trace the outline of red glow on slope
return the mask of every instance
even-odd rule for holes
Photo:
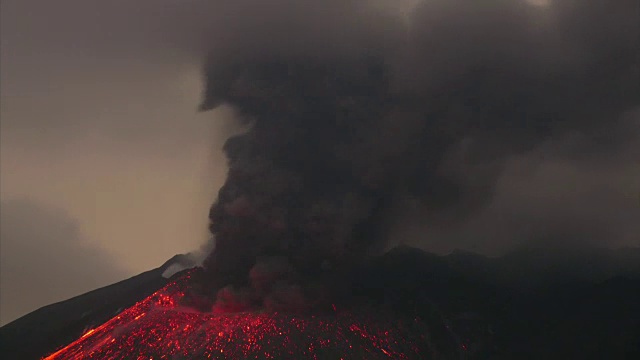
[[[227,314],[203,313],[180,307],[178,303],[191,275],[186,275],[123,312],[97,328],[89,330],[77,340],[45,358],[46,360],[63,359],[220,359],[302,359],[405,359],[422,358],[425,332],[415,331],[421,325],[417,320],[405,323],[384,316],[379,312],[358,314],[354,312],[338,312],[334,314],[311,316],[260,312]]]

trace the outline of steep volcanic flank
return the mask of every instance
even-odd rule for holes
[[[357,311],[336,309],[331,313],[309,316],[260,312],[243,312],[228,314],[202,313],[180,305],[182,300],[196,270],[191,270],[152,295],[97,328],[89,330],[77,340],[44,359],[50,360],[59,359],[201,359],[209,358],[242,359],[254,358],[259,359],[400,359],[435,358],[442,356],[434,352],[425,323],[418,317],[400,317],[392,312],[363,308]]]

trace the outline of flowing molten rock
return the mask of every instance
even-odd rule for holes
[[[357,311],[335,309],[332,313],[311,316],[272,312],[236,312],[232,313],[210,312],[200,312],[181,304],[192,279],[193,271],[185,274],[152,295],[103,324],[88,331],[77,340],[45,358],[46,360],[63,359],[290,359],[408,359],[439,358],[434,352],[427,328],[419,317],[401,318],[391,312],[363,308]]]

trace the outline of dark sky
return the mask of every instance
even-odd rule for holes
[[[207,210],[224,178],[226,166],[220,149],[226,136],[236,129],[229,109],[197,114],[202,90],[201,67],[212,36],[220,45],[251,39],[270,47],[270,32],[263,32],[265,23],[297,18],[291,26],[308,25],[313,36],[342,39],[347,47],[350,39],[336,30],[351,23],[348,1],[340,2],[344,8],[329,12],[319,3],[278,0],[266,6],[259,1],[153,0],[3,0],[0,23],[1,52],[0,59],[0,180],[2,203],[2,305],[0,312],[2,323],[43,305],[157,266],[174,254],[195,249],[206,241]],[[548,140],[530,152],[511,157],[497,185],[495,198],[461,227],[424,228],[419,212],[400,209],[393,240],[444,253],[458,247],[489,253],[499,252],[527,242],[559,240],[608,246],[640,245],[640,108],[627,113],[623,128],[609,128],[614,145],[594,150],[580,133]],[[554,13],[547,7],[553,0],[528,0],[541,13],[534,27],[542,39],[554,39]],[[417,0],[371,0],[395,14],[408,13]],[[355,33],[375,29],[375,23],[348,25]],[[233,35],[243,31],[250,34],[237,40]],[[94,272],[81,273],[74,269],[90,267]],[[584,49],[569,49],[573,57]],[[462,23],[473,18],[462,16]]]

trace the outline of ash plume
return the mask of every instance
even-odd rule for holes
[[[400,208],[419,208],[421,223],[438,227],[460,224],[490,202],[506,161],[549,142],[575,134],[625,136],[615,131],[622,115],[640,106],[638,68],[638,9],[635,1],[553,1],[549,2],[448,0],[416,2],[409,12],[392,11],[385,1],[344,1],[305,2],[284,0],[265,4],[259,1],[221,2],[219,19],[234,13],[234,21],[213,36],[206,68],[206,87],[202,110],[228,105],[251,129],[225,142],[230,172],[209,215],[215,248],[204,263],[222,302],[234,310],[252,306],[303,308],[312,299],[321,299],[323,274],[353,266],[393,240],[390,230]],[[588,144],[592,151],[605,151],[617,140],[596,138]]]

